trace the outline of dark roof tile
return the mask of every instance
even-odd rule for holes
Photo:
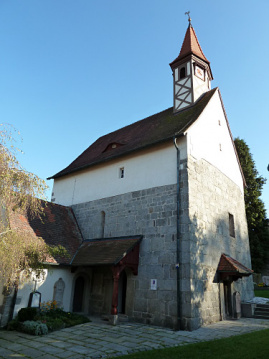
[[[170,63],[170,65],[173,69],[173,65],[175,64],[182,59],[191,54],[193,54],[197,56],[208,63],[209,65],[209,62],[205,56],[200,45],[197,37],[193,27],[189,26],[186,32],[185,36],[180,52],[178,56],[175,60]]]
[[[25,215],[15,212],[10,213],[9,218],[11,228],[19,232],[29,233],[29,235],[39,237],[43,239],[47,245],[52,246],[62,245],[66,250],[69,256],[52,258],[48,261],[60,264],[69,264],[81,243],[83,239],[78,226],[73,212],[71,208],[49,202],[42,201],[43,213],[40,218],[36,217],[32,218],[30,215]]]
[[[223,253],[221,256],[217,271],[221,273],[229,272],[227,273],[233,273],[241,275],[249,275],[253,273],[253,270],[250,269],[245,266],[233,258],[228,255]]]
[[[115,265],[119,263],[134,247],[140,243],[142,236],[135,236],[133,237],[110,238],[85,241],[83,242],[77,252],[72,261],[72,266],[87,265],[93,266],[102,265]]]

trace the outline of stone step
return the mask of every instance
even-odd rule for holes
[[[269,305],[265,304],[257,304],[254,311],[254,316],[255,318],[264,319],[269,319]]]
[[[127,322],[129,321],[129,317],[127,315],[123,314],[118,314],[118,318],[119,322]],[[103,315],[101,316],[102,320],[106,321],[110,321],[109,320],[111,316],[112,315]]]
[[[269,304],[258,304],[257,303],[256,308],[263,308],[269,310]]]
[[[258,311],[269,312],[269,308],[261,307],[257,307],[256,306],[255,311]]]
[[[260,315],[254,314],[254,316],[253,317],[257,319],[265,319],[269,320],[269,314],[267,315],[263,315],[265,314]]]
[[[269,304],[257,304],[254,311],[254,318],[263,319],[269,319]]]
[[[259,310],[255,309],[254,314],[257,315],[255,314],[260,315],[269,315],[269,311],[263,310]]]

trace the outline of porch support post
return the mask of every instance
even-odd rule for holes
[[[113,290],[112,301],[112,305],[111,314],[113,315],[117,315],[118,313],[117,306],[118,308],[118,293],[119,285],[120,269],[118,266],[112,268],[113,276]]]

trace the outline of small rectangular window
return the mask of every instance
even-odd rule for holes
[[[119,178],[124,178],[124,167],[121,167],[119,170]]]
[[[233,215],[229,213],[229,233],[231,237],[235,238],[235,230],[234,221],[234,217]]]

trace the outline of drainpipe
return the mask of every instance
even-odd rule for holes
[[[177,153],[177,237],[176,244],[177,242],[176,256],[177,282],[177,330],[181,330],[181,318],[182,314],[181,307],[181,300],[180,281],[180,256],[181,252],[180,247],[181,236],[180,231],[180,222],[179,218],[180,212],[180,151],[178,146],[176,142],[176,137],[174,137],[174,143]]]

